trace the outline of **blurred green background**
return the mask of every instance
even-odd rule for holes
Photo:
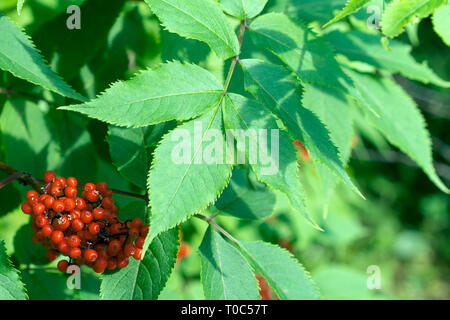
[[[261,240],[279,244],[291,251],[310,272],[326,299],[450,299],[450,197],[439,191],[409,159],[387,143],[375,130],[367,126],[361,115],[355,114],[356,128],[353,153],[349,166],[351,174],[368,200],[363,200],[339,185],[326,210],[324,210],[321,186],[309,161],[300,157],[303,178],[308,188],[309,202],[314,218],[326,231],[320,232],[309,226],[303,218],[292,211],[285,197],[278,194],[272,216],[264,221],[245,221],[221,215],[217,221],[238,239]],[[213,72],[220,79],[227,68],[203,43],[184,39],[160,29],[158,22],[145,4],[137,1],[87,1],[82,9],[84,34],[83,45],[65,40],[65,30],[54,30],[54,24],[67,17],[65,10],[69,4],[80,4],[84,1],[54,0],[27,0],[21,15],[16,12],[16,0],[1,0],[0,10],[25,29],[52,67],[77,90],[90,98],[102,91],[112,82],[130,77],[138,70],[157,65],[162,61],[177,59],[197,63]],[[43,95],[49,102],[62,99],[0,71],[0,87],[16,89],[27,94],[0,95],[1,129],[0,160],[38,176],[46,169],[58,168],[57,174],[78,176],[81,181],[107,181],[113,188],[141,192],[139,188],[125,181],[112,164],[106,137],[107,126],[97,121],[58,111],[50,104],[35,98]],[[31,242],[28,217],[21,214],[19,207],[26,189],[15,182],[0,191],[0,238],[5,240],[9,254],[21,272],[31,299],[98,299],[99,278],[94,273],[83,273],[82,290],[72,292],[65,287],[65,277],[56,271],[56,263],[46,264],[45,251]],[[437,171],[446,184],[450,186],[450,91],[436,87],[423,85],[397,76],[398,81],[416,101],[425,116],[433,142]],[[197,250],[207,226],[204,221],[193,219],[182,225],[185,256],[178,263],[160,299],[204,299],[199,277],[200,260]],[[399,39],[414,45],[413,54],[418,61],[426,60],[434,71],[444,79],[450,79],[450,50],[434,32],[430,20],[426,19]],[[144,204],[117,196],[121,215],[135,215],[143,210]],[[378,266],[382,288],[371,290],[367,286],[369,266]],[[356,28],[364,24],[364,11],[342,23]],[[33,133],[24,130],[20,112],[31,116],[35,124]],[[266,10],[287,10],[290,1],[270,1]],[[330,16],[334,7],[330,6],[317,11],[302,13],[313,17]],[[8,99],[14,99],[21,111],[16,115],[8,105]],[[252,44],[248,40],[244,42],[244,50],[252,53]],[[232,84],[232,90],[240,92],[242,88]],[[238,83],[241,76],[238,70],[234,78]],[[10,133],[13,129],[16,134],[14,139]],[[6,176],[0,172],[0,180]]]

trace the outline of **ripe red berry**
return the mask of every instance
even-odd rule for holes
[[[51,209],[55,200],[52,196],[48,196],[44,201],[44,204],[47,209]]]
[[[118,259],[117,267],[118,266],[120,268],[125,268],[129,263],[129,259],[125,257],[125,258],[120,259],[120,260]]]
[[[99,269],[104,269],[102,270],[106,269],[108,263],[107,259],[103,257],[99,257],[96,261],[94,266],[98,268]]]
[[[98,223],[94,222],[93,222],[89,224],[88,228],[89,232],[93,235],[97,235],[100,231],[100,225]]]
[[[49,171],[45,172],[44,176],[44,180],[46,183],[50,183],[53,179],[56,179],[56,174],[52,171]]]
[[[135,241],[135,246],[138,248],[142,249],[144,247],[145,241],[145,237],[142,236],[138,237]]]
[[[85,210],[83,210],[81,214],[81,219],[84,223],[88,224],[88,223],[92,222],[93,218],[93,216],[92,212]]]
[[[27,192],[26,197],[31,203],[31,200],[35,199],[39,199],[38,193],[34,190],[31,190]]]
[[[70,249],[70,254],[68,255],[72,258],[76,259],[81,257],[82,253],[81,249],[77,247]]]
[[[63,202],[64,202],[64,206],[65,206],[64,210],[67,211],[73,211],[71,210],[75,209],[76,205],[74,200],[70,198],[65,198]]]
[[[84,254],[84,259],[87,261],[92,262],[96,261],[98,257],[98,253],[95,250],[91,249],[87,249]]]
[[[60,218],[55,221],[55,227],[60,230],[63,231],[67,229],[71,224],[71,223],[67,215],[64,215],[64,216]]]
[[[77,186],[77,179],[73,177],[71,177],[67,178],[67,182],[66,180],[68,186],[71,187],[76,188]]]
[[[142,258],[142,256],[143,250],[139,248],[136,248],[136,250],[133,256],[136,260],[141,260]]]
[[[44,213],[44,212],[46,209],[45,205],[41,203],[37,203],[37,204],[33,206],[33,211],[36,215],[40,215],[40,214]]]
[[[98,201],[99,197],[99,194],[95,191],[88,191],[90,192],[86,192],[85,197],[85,199],[93,203]]]
[[[43,226],[41,230],[43,235],[46,237],[50,237],[53,231],[53,227],[50,225],[47,224]]]
[[[86,193],[89,192],[93,191],[97,188],[96,187],[93,183],[89,183],[89,182],[85,184],[83,189]]]
[[[98,184],[97,182],[96,189],[100,194],[104,196],[104,195],[107,191],[108,189],[108,185],[104,182],[99,182]]]
[[[75,248],[75,247],[79,247],[81,241],[79,237],[76,235],[72,235],[67,238],[67,243],[68,243],[70,247]]]
[[[117,266],[117,259],[113,257],[109,257],[108,259],[107,268],[110,270],[114,270]]]
[[[73,198],[76,197],[78,191],[77,191],[76,187],[69,186],[65,188],[64,192],[65,196],[69,198]]]
[[[59,255],[59,254],[56,250],[52,249],[51,249],[46,252],[46,257],[49,261],[53,261],[57,259]]]
[[[102,200],[102,207],[106,209],[111,209],[114,203],[114,200],[110,197],[104,197]]]
[[[80,211],[85,209],[86,207],[86,203],[84,199],[78,197],[75,199],[76,207],[79,211],[80,209]]]
[[[60,200],[57,200],[53,203],[52,208],[55,212],[60,213],[64,211],[65,207],[64,202]]]
[[[115,239],[111,241],[108,246],[107,251],[110,256],[115,256],[120,252],[122,244],[120,244],[122,243],[118,240]]]
[[[129,243],[125,245],[124,249],[124,253],[126,257],[129,257],[134,255],[136,251],[136,247],[133,245]]]
[[[135,228],[139,229],[143,224],[141,219],[139,218],[134,218],[131,222],[131,227],[133,228]]]
[[[44,215],[40,214],[36,217],[35,221],[36,225],[40,228],[41,228],[48,224],[48,220]]]
[[[54,182],[50,188],[50,194],[56,197],[60,197],[62,194],[62,188],[59,183]]]
[[[26,202],[22,203],[21,209],[23,213],[27,214],[31,214],[33,212],[33,208],[27,200]]]
[[[69,215],[72,220],[79,219],[81,218],[81,212],[77,209],[75,209],[71,211],[70,215]]]
[[[133,228],[129,229],[129,236],[132,238],[137,238],[140,234],[140,232],[138,228]]]
[[[75,232],[81,231],[84,227],[84,223],[79,219],[76,219],[72,220],[72,230]]]
[[[66,239],[65,241],[64,239],[60,241],[57,246],[59,251],[64,255],[67,256],[69,256],[71,249]]]
[[[63,189],[67,184],[66,179],[62,177],[60,177],[55,180],[58,181]]]
[[[60,242],[64,239],[64,233],[58,230],[54,230],[56,231],[53,231],[50,238],[51,240],[54,244],[58,244]]]
[[[69,264],[70,263],[66,260],[62,260],[58,262],[57,266],[58,270],[64,273],[67,271]]]
[[[123,226],[119,223],[115,223],[111,225],[109,229],[110,233],[115,234],[121,233],[121,230]]]
[[[93,211],[93,215],[95,220],[100,220],[104,219],[105,212],[104,209],[100,208],[95,208]]]

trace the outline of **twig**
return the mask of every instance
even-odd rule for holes
[[[238,52],[238,55],[234,57],[231,63],[227,76],[224,87],[223,95],[225,95],[231,80],[236,65],[239,60],[239,54]],[[247,25],[246,19],[245,19],[241,22],[240,27],[238,33],[239,48],[239,53],[242,48],[242,43],[245,32]]]
[[[205,216],[201,214],[196,214],[195,217],[202,219],[206,221],[211,225],[216,228],[224,235],[232,241],[239,246],[240,246],[240,244],[238,240],[236,239],[224,229],[219,225],[210,217]]]

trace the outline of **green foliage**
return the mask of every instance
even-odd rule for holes
[[[215,201],[229,182],[232,166],[224,161],[218,163],[205,161],[204,155],[214,156],[214,152],[225,154],[222,150],[214,150],[214,145],[206,138],[206,132],[211,129],[222,131],[222,117],[218,106],[199,118],[186,123],[178,127],[163,138],[155,151],[154,158],[148,180],[148,184],[152,214],[152,227],[149,234],[150,240],[161,232],[179,224],[194,214],[202,211]],[[208,137],[212,139],[221,139],[221,137]]]
[[[3,300],[23,300],[27,299],[27,297],[23,284],[20,279],[17,271],[10,262],[6,252],[4,241],[0,241],[0,299]]]
[[[385,35],[392,38],[404,32],[404,27],[412,23],[418,23],[422,19],[427,17],[437,9],[438,7],[447,2],[447,0],[395,0],[390,2],[383,14],[381,21],[381,25],[384,36]]]
[[[317,289],[311,279],[309,275],[304,269],[302,265],[287,251],[277,246],[271,244],[258,241],[240,241],[242,250],[249,258],[255,270],[263,276],[274,290],[278,297],[282,299],[293,299],[312,300],[320,297]]]
[[[170,275],[174,266],[178,249],[179,242],[178,237],[178,229],[174,228],[166,232],[162,233],[152,241],[144,257],[141,261],[131,259],[128,267],[114,273],[103,275],[100,291],[101,298],[105,300],[155,300],[159,295]]]
[[[450,4],[448,4],[440,7],[435,11],[432,18],[435,31],[436,31],[445,43],[450,47]]]
[[[128,267],[101,275],[82,269],[82,290],[70,290],[66,284],[67,275],[56,272],[57,261],[48,262],[43,246],[32,243],[29,216],[23,215],[20,208],[26,189],[15,180],[0,190],[0,299],[258,299],[265,297],[284,299],[310,299],[449,298],[445,271],[450,259],[449,244],[449,176],[447,91],[449,84],[449,6],[446,0],[392,0],[383,11],[380,30],[372,29],[366,23],[372,16],[360,8],[382,2],[362,0],[182,0],[109,1],[105,8],[105,0],[11,0],[0,3],[0,161],[40,179],[46,170],[53,170],[60,176],[75,176],[80,183],[106,181],[113,190],[120,219],[139,217],[151,225],[141,262],[131,258]],[[373,263],[381,268],[383,284],[380,290],[368,290],[369,268]],[[68,5],[81,6],[81,29],[67,29]],[[386,41],[430,16],[432,23],[425,21],[407,35]],[[444,193],[438,193],[422,172]],[[0,171],[0,181],[11,173]]]
[[[186,65],[176,62],[171,62],[163,65],[157,69],[144,71],[131,80],[124,82],[118,82],[113,85],[97,98],[81,105],[64,106],[60,109],[76,111],[105,122],[120,126],[133,127],[141,127],[171,120],[185,120],[196,117],[217,104],[221,96],[221,85],[209,72],[195,65]],[[186,105],[191,106],[186,109]]]
[[[248,19],[253,18],[259,14],[264,8],[268,1],[269,0],[219,0],[220,5],[221,5],[225,12],[229,14],[242,20],[246,18]]]
[[[372,0],[348,0],[345,7],[334,16],[331,20],[326,23],[323,27],[325,27],[342,19],[349,15],[354,13],[361,9],[363,7],[369,2]]]
[[[86,99],[75,91],[47,66],[42,58],[27,35],[22,32],[19,27],[12,22],[9,18],[0,12],[0,33],[2,36],[0,39],[0,68],[9,71],[15,76],[31,82],[44,88],[65,96],[78,100],[84,101]]]
[[[216,54],[221,58],[228,58],[239,54],[239,46],[237,38],[231,26],[217,4],[212,0],[145,0],[149,5],[154,13],[158,16],[164,26],[170,31],[187,38],[199,40],[207,43]]]
[[[237,300],[241,299],[248,300],[259,300],[259,295],[257,282],[254,276],[251,268],[242,254],[232,245],[226,242],[221,236],[213,227],[209,227],[199,248],[202,262],[201,267],[201,279],[206,299],[217,300]]]

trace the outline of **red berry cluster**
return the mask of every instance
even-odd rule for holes
[[[53,261],[58,258],[59,254],[69,257],[69,260],[60,260],[57,268],[64,273],[70,264],[90,266],[96,273],[101,273],[108,269],[124,268],[128,265],[130,256],[140,261],[142,257],[142,249],[149,230],[149,225],[143,225],[142,219],[136,218],[130,221],[122,221],[118,219],[117,214],[118,209],[112,197],[112,192],[105,182],[100,182],[96,185],[87,182],[82,188],[81,198],[77,196],[79,187],[76,178],[69,178],[57,177],[53,171],[47,171],[43,177],[46,184],[43,188],[43,194],[39,195],[33,190],[27,192],[27,200],[22,205],[22,211],[32,216],[32,228],[35,233],[32,238],[32,242],[41,244],[48,250],[46,254],[48,260]]]

